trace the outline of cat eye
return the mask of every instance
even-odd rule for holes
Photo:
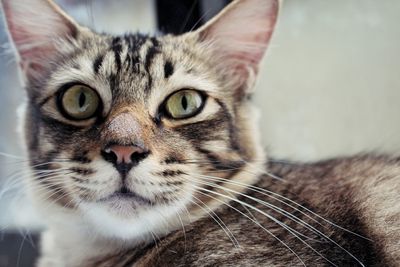
[[[60,95],[59,102],[61,108],[63,113],[68,117],[75,120],[83,120],[88,119],[94,116],[98,110],[100,106],[100,99],[98,95],[94,90],[87,86],[83,85],[73,85],[67,89]]]
[[[199,92],[195,90],[191,90],[187,89],[188,90],[181,90],[171,95],[166,101],[165,110],[170,117],[174,119],[183,119],[191,117],[199,113],[204,105],[204,96]]]

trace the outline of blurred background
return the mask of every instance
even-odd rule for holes
[[[373,0],[338,0],[332,1],[310,0],[286,0],[283,4],[277,28],[260,75],[255,101],[261,111],[260,125],[264,144],[271,157],[301,161],[308,161],[372,151],[394,153],[400,152],[400,123],[398,119],[400,112],[400,26],[400,0],[377,1]],[[19,83],[15,60],[9,48],[4,25],[0,21],[0,153],[0,266],[31,266],[32,249],[31,240],[22,242],[21,234],[14,235],[13,231],[30,231],[40,229],[40,220],[36,218],[19,186],[12,185],[23,173],[24,155],[17,132],[17,108],[24,99],[24,92]],[[95,0],[58,0],[60,4],[79,22],[101,32],[121,33],[128,31],[180,33],[198,27],[230,1],[223,0],[179,0],[175,1],[157,0]],[[7,254],[7,251],[18,252],[19,256]]]

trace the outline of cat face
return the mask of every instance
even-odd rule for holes
[[[77,24],[50,1],[35,0],[35,5],[27,7],[22,0],[2,0],[6,19],[19,56],[29,98],[26,115],[26,135],[32,173],[32,192],[41,207],[51,207],[53,213],[82,217],[101,232],[118,236],[131,237],[149,233],[166,225],[174,225],[189,213],[204,214],[207,206],[214,207],[211,200],[200,193],[207,185],[207,177],[217,177],[222,184],[225,179],[237,179],[250,183],[256,178],[264,160],[255,132],[254,115],[248,101],[249,91],[252,87],[258,64],[269,41],[276,18],[277,1],[253,0],[236,1],[219,16],[198,31],[179,36],[154,37],[138,34],[127,34],[120,36],[98,34]]]

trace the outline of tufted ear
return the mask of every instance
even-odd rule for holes
[[[56,60],[58,54],[57,45],[61,42],[69,42],[77,36],[79,26],[69,17],[55,4],[50,0],[1,0],[5,19],[9,34],[16,48],[21,68],[27,80],[33,81],[42,79],[48,70],[52,61]]]
[[[200,40],[210,45],[215,56],[218,60],[222,68],[229,70],[232,79],[241,84],[245,82],[249,83],[249,78],[254,77],[258,70],[258,66],[265,52],[268,45],[276,23],[278,12],[279,0],[236,0],[225,8],[222,12],[196,32],[199,36]]]

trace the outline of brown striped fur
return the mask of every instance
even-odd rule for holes
[[[381,156],[360,156],[358,157],[330,160],[312,164],[298,164],[286,162],[269,163],[266,168],[270,174],[263,175],[255,186],[248,189],[246,195],[274,204],[314,227],[336,242],[336,245],[302,225],[243,196],[238,198],[268,213],[307,237],[306,241],[318,254],[289,232],[264,216],[235,202],[231,203],[231,207],[223,206],[218,211],[218,215],[236,238],[240,247],[235,247],[224,231],[210,218],[205,218],[172,233],[163,239],[144,248],[124,251],[96,260],[91,266],[303,266],[298,258],[273,236],[240,213],[253,217],[262,225],[291,248],[307,266],[361,266],[358,262],[338,246],[340,245],[367,266],[398,266],[400,260],[399,203],[395,201],[400,190],[399,177],[400,159]],[[329,220],[363,237],[359,236],[338,228],[309,212],[306,208]],[[279,195],[259,191],[261,187]],[[297,203],[286,201],[278,195],[284,196]],[[271,175],[284,179],[284,181],[275,180]],[[295,212],[294,206],[300,210]]]

